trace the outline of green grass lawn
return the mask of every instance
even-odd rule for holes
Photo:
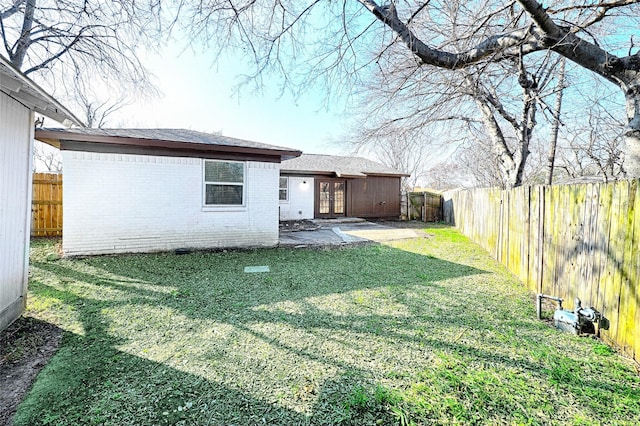
[[[15,417],[16,425],[60,424],[133,425],[259,425],[562,424],[585,425],[640,424],[640,381],[633,364],[594,339],[562,334],[536,318],[532,296],[512,275],[451,227],[427,227],[430,237],[388,244],[336,249],[269,249],[210,253],[133,255],[54,260],[55,241],[33,241],[28,315],[54,323],[65,331],[60,349],[40,375]],[[268,265],[271,272],[246,274],[243,267]]]

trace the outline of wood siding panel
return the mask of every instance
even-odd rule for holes
[[[26,298],[26,290],[28,259],[29,219],[30,203],[31,149],[32,114],[29,110],[4,94],[0,92],[0,236],[0,307],[0,330],[4,328],[22,312]]]
[[[347,216],[354,217],[383,218],[399,218],[401,213],[400,201],[401,197],[400,177],[392,177],[369,176],[367,178],[347,180]]]

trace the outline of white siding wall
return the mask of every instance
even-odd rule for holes
[[[22,313],[26,300],[26,290],[28,275],[28,260],[31,202],[31,164],[33,117],[31,111],[11,98],[0,92],[0,331],[4,328]]]
[[[245,207],[231,207],[219,208],[203,207],[203,159],[120,154],[106,154],[63,151],[64,179],[63,205],[64,209],[63,238],[63,252],[67,255],[160,251],[181,248],[252,247],[278,245],[278,188],[279,164],[247,161],[245,180]]]
[[[289,220],[314,219],[314,179],[312,178],[289,176],[289,201],[280,201],[280,220]]]

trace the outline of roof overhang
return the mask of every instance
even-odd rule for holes
[[[412,175],[405,173],[373,173],[365,172],[367,176],[371,176],[388,177],[409,177]]]
[[[357,174],[351,173],[346,173],[338,171],[310,171],[294,170],[281,168],[281,173],[288,175],[311,176],[327,176],[339,178],[360,179],[377,176],[378,177],[409,177],[409,174],[372,173],[366,172],[362,172]]]
[[[44,90],[18,70],[5,58],[0,55],[0,90],[4,93],[22,104],[26,107],[67,126],[74,124],[81,127],[85,125],[72,113]]]
[[[284,162],[281,168],[281,173],[292,175],[309,176],[307,175],[328,176],[346,179],[365,179],[369,177],[378,177],[399,178],[411,176],[395,169],[365,158],[349,156],[338,156],[322,154],[304,154],[299,158]]]
[[[197,157],[217,159],[243,160],[273,162],[279,162],[301,155],[301,151],[237,146],[195,143],[158,139],[146,139],[131,137],[81,134],[63,130],[36,129],[35,138],[40,141],[62,150],[108,153],[152,155],[184,157]]]

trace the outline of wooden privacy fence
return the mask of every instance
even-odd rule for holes
[[[411,192],[407,194],[408,200],[408,216],[409,220],[421,220],[425,222],[436,222],[442,220],[442,195],[428,192]]]
[[[32,209],[31,236],[62,236],[62,174],[44,173],[33,173],[33,180]]]
[[[445,219],[487,250],[499,261],[505,265],[534,292],[548,294],[565,298],[565,308],[574,309],[574,298],[580,298],[585,306],[594,306],[610,323],[609,330],[600,330],[601,338],[640,362],[640,191],[638,180],[604,183],[557,186],[520,187],[512,190],[482,189],[449,192],[444,194],[444,211]]]

